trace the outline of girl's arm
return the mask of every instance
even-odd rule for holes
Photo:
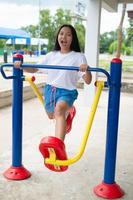
[[[85,72],[85,73],[82,78],[83,78],[86,84],[90,84],[92,80],[92,75],[90,71],[87,71],[88,67],[88,65],[86,64],[81,64],[80,66],[80,70],[81,72]]]

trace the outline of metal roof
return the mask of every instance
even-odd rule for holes
[[[102,7],[107,10],[111,12],[116,12],[118,8],[118,5],[121,3],[127,2],[125,3],[129,4],[133,4],[133,0],[110,0],[112,1],[108,0],[102,0]]]
[[[0,38],[3,39],[7,39],[11,38],[9,39],[19,38],[23,38],[30,39],[30,36],[27,32],[20,29],[16,29],[8,28],[0,27]]]

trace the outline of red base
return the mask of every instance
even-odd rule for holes
[[[3,175],[4,175],[5,178],[12,180],[21,180],[29,178],[31,175],[31,174],[28,170],[23,167],[11,167],[5,171]]]
[[[67,160],[67,157],[65,149],[65,145],[63,141],[58,138],[51,136],[47,137],[44,137],[41,141],[39,147],[39,149],[44,158],[44,159],[49,158],[49,150],[47,149],[52,148],[53,148],[56,154],[57,159],[62,160]],[[60,172],[66,171],[68,168],[68,166],[56,166],[52,164],[48,164],[44,163],[47,168],[53,171]]]
[[[97,196],[108,199],[112,199],[121,198],[124,194],[123,190],[120,188],[120,186],[116,184],[117,183],[111,184],[102,183],[98,185],[94,188],[94,192]]]

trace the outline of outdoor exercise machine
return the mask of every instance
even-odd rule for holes
[[[107,128],[106,149],[105,156],[104,177],[102,182],[94,188],[94,193],[99,196],[104,198],[113,199],[122,197],[124,194],[123,190],[120,187],[115,181],[116,152],[117,148],[118,125],[119,115],[120,92],[121,84],[121,76],[122,62],[119,58],[115,58],[111,61],[110,70],[110,74],[105,70],[100,68],[90,67],[88,70],[92,72],[100,72],[105,74],[107,78],[107,82],[101,82],[99,81],[96,83],[98,94],[94,101],[95,102],[92,107],[94,106],[94,109],[96,109],[100,94],[103,87],[108,87],[109,89],[108,107],[107,120]],[[13,79],[13,85],[12,118],[13,118],[12,125],[12,163],[11,167],[4,172],[4,176],[8,179],[13,180],[22,180],[30,177],[31,173],[22,165],[22,115],[23,111],[22,107],[23,85],[23,81],[26,79],[23,75],[23,70],[14,68],[12,64],[3,64],[1,67],[1,73],[4,79]],[[68,165],[74,163],[79,159],[82,154],[84,150],[82,145],[80,153],[72,159],[64,160],[56,160],[56,152],[51,151],[51,156],[45,160],[45,164],[50,164],[60,166],[68,167]],[[30,67],[35,68],[41,68],[67,70],[74,70],[78,71],[80,68],[71,66],[71,68],[64,66],[37,65],[22,64],[22,68]],[[5,67],[13,67],[13,76],[7,76],[5,71]],[[86,133],[87,137],[85,140],[84,145],[87,141],[90,130],[92,123],[90,119],[90,125],[87,124]],[[17,54],[13,58],[13,62],[16,60],[24,60],[21,54]],[[92,122],[95,113],[95,111],[91,114]]]
[[[94,84],[97,88],[95,96],[90,113],[90,116],[89,116],[86,128],[82,141],[81,146],[78,153],[72,158],[71,159],[67,159],[65,150],[64,152],[64,142],[59,139],[55,137],[51,136],[44,137],[41,141],[39,147],[40,151],[44,157],[44,162],[45,166],[51,170],[58,172],[65,171],[68,169],[68,166],[76,162],[80,159],[84,152],[87,142],[90,132],[94,117],[97,107],[101,93],[102,89],[104,86],[104,81],[98,81]],[[34,92],[37,96],[44,108],[44,100],[41,93],[40,93],[38,89],[34,83],[35,78],[33,77],[25,77],[25,80],[28,81],[32,88]]]

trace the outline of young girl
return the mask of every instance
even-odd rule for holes
[[[55,126],[55,136],[63,141],[66,133],[70,132],[73,119],[75,115],[75,107],[72,105],[77,98],[78,94],[76,87],[77,82],[81,77],[84,79],[85,83],[90,84],[92,79],[91,73],[87,69],[88,67],[86,59],[83,53],[80,52],[79,42],[77,36],[76,32],[73,26],[66,24],[59,28],[56,39],[54,49],[51,53],[50,51],[39,64],[50,65],[71,66],[79,66],[79,71],[49,69],[48,72],[46,84],[44,88],[45,109],[49,118],[51,119],[55,118],[56,123]],[[32,68],[25,68],[24,70],[28,72],[33,73],[38,71],[38,69]],[[15,67],[20,67],[20,61],[17,61],[14,63]]]

